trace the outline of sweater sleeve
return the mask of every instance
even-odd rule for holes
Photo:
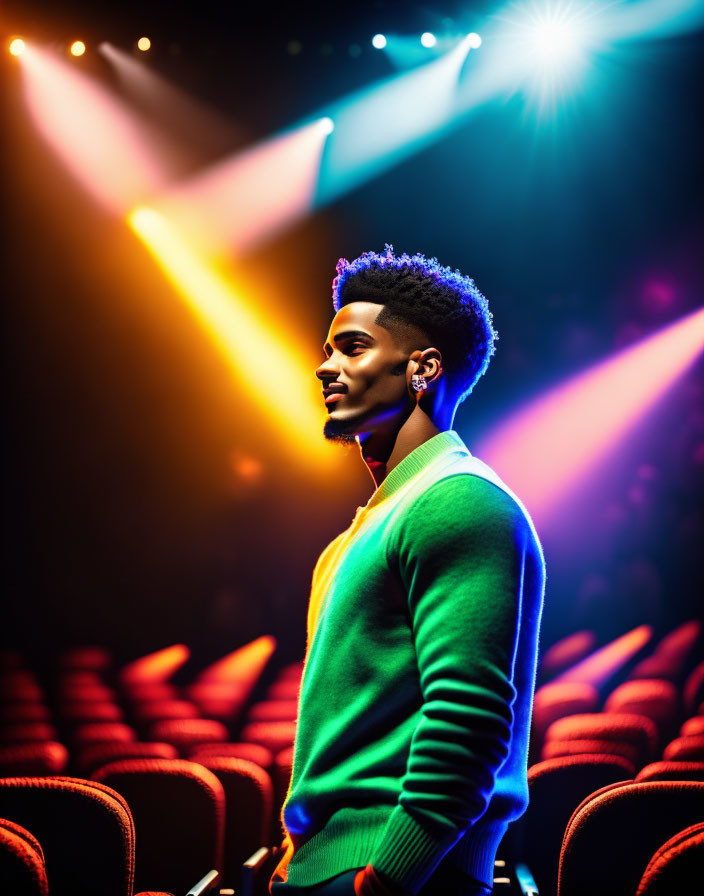
[[[412,505],[400,524],[396,547],[399,574],[406,589],[423,701],[419,723],[413,736],[399,799],[369,861],[373,868],[402,891],[416,894],[436,868],[444,855],[483,814],[491,796],[497,772],[508,755],[513,723],[512,705],[516,696],[513,675],[521,608],[523,570],[528,532],[527,520],[518,504],[499,487],[479,477],[457,473],[434,484]]]

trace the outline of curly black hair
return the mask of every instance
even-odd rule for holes
[[[492,326],[493,318],[486,300],[470,278],[439,264],[436,258],[427,258],[421,254],[395,256],[391,245],[386,243],[384,254],[366,252],[351,262],[341,257],[337,265],[337,275],[333,282],[333,306],[336,312],[342,307],[354,301],[378,302],[384,306],[374,322],[392,332],[399,332],[410,325],[419,329],[441,351],[443,367],[449,382],[459,394],[458,404],[466,399],[480,377],[486,370],[499,335]]]

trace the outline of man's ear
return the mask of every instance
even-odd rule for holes
[[[425,377],[426,381],[430,384],[434,382],[443,372],[441,351],[433,347],[421,351],[417,360],[418,367],[414,372]]]

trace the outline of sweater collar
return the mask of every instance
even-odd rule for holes
[[[366,511],[378,505],[397,491],[430,464],[451,453],[457,452],[471,454],[463,441],[456,431],[451,430],[441,432],[427,440],[411,452],[398,464],[391,471],[373,493],[366,505],[357,509],[358,513]]]

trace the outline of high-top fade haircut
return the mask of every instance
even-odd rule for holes
[[[492,325],[493,318],[486,299],[476,287],[472,279],[439,264],[436,258],[427,258],[421,254],[395,256],[392,245],[386,243],[384,254],[368,251],[351,262],[341,257],[337,265],[337,275],[333,282],[333,304],[335,311],[354,301],[366,301],[384,305],[374,322],[402,338],[410,326],[417,328],[442,355],[442,365],[452,389],[459,393],[458,404],[466,399],[489,364],[498,336]]]

